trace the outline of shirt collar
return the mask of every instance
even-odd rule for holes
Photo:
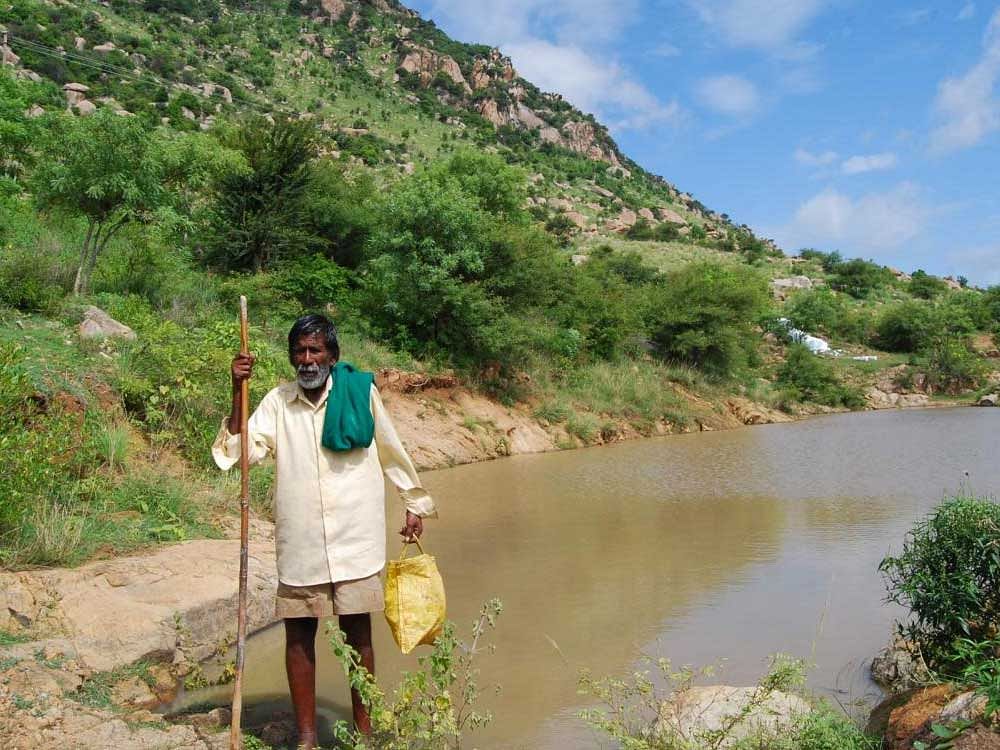
[[[332,387],[332,375],[327,378],[322,395],[317,403],[313,404],[306,395],[300,385],[296,382],[291,383],[285,394],[286,403],[291,404],[298,399],[300,399],[311,408],[317,409],[325,403]]]

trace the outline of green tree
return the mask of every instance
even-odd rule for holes
[[[526,176],[521,169],[509,165],[497,155],[469,150],[460,150],[447,160],[431,166],[428,171],[431,179],[439,183],[456,181],[464,194],[474,198],[481,209],[504,219],[511,220],[523,217],[526,194]]]
[[[370,172],[357,170],[349,173],[338,163],[325,159],[314,161],[312,176],[305,197],[305,220],[324,244],[324,252],[342,266],[355,269],[362,262],[364,255],[364,247],[376,221],[375,209],[377,190]]]
[[[860,408],[865,401],[860,393],[844,385],[833,370],[829,362],[814,354],[802,344],[793,344],[789,349],[785,362],[778,369],[776,381],[786,392],[796,400],[804,400],[831,406],[845,406],[849,408]]]
[[[936,341],[948,337],[962,337],[972,332],[976,328],[964,310],[948,305],[937,304],[920,300],[908,300],[885,308],[877,319],[875,341],[880,347],[889,351],[906,352],[917,352],[926,349]]]
[[[753,325],[766,309],[769,301],[767,282],[761,275],[744,266],[704,262],[689,265],[666,276],[664,282],[652,296],[650,308],[650,325],[653,340],[662,356],[698,367],[713,377],[729,377],[749,363],[756,355],[758,337],[753,330]]]
[[[308,253],[318,248],[323,243],[307,222],[307,193],[313,173],[311,161],[317,153],[316,127],[309,121],[280,118],[272,122],[260,116],[244,122],[223,137],[223,143],[242,154],[246,161],[246,168],[230,170],[216,180],[214,204],[211,211],[207,250],[210,261],[228,270],[262,270],[275,262]]]
[[[895,280],[891,271],[870,261],[859,259],[854,259],[849,261],[843,261],[831,266],[829,270],[832,274],[829,280],[830,287],[836,290],[843,291],[858,299],[867,298],[873,291],[888,286]],[[826,258],[829,261],[832,255]],[[824,267],[828,266],[825,261]]]
[[[131,222],[151,220],[169,204],[170,189],[153,133],[139,118],[117,116],[107,107],[89,117],[77,118],[68,115],[60,119],[46,135],[43,148],[44,157],[34,175],[33,185],[35,197],[41,208],[84,216],[87,226],[73,289],[74,294],[86,294],[95,264],[109,241]]]
[[[908,285],[910,293],[916,297],[924,299],[931,299],[947,291],[949,286],[941,279],[935,276],[928,274],[921,269],[917,269],[911,276],[911,279]]]
[[[369,259],[362,268],[363,304],[371,322],[408,350],[450,358],[482,360],[500,355],[505,310],[500,299],[483,286],[495,220],[453,181],[439,182],[424,172],[402,181],[390,193],[381,208],[378,222],[368,242]]]
[[[43,95],[43,86],[16,80],[8,66],[0,66],[0,195],[17,193],[20,189],[19,184],[25,173],[31,166],[34,155],[32,147],[37,127],[34,120],[25,114],[26,109],[34,102]]]
[[[827,288],[820,287],[795,293],[786,304],[783,311],[794,327],[811,333],[837,337],[851,341],[860,341],[864,339],[869,322],[869,318],[852,306],[844,296]]]

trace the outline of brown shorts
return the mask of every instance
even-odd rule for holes
[[[306,617],[320,618],[335,615],[348,615],[384,611],[383,588],[380,576],[376,573],[366,578],[304,586],[292,586],[279,582],[277,590],[275,610],[276,615],[279,619]]]

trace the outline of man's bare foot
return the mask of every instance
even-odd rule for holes
[[[314,735],[301,734],[299,740],[299,742],[297,746],[298,750],[318,750],[319,744],[317,737]]]

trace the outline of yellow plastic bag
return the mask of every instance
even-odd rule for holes
[[[403,653],[408,653],[418,645],[432,643],[443,627],[446,607],[443,582],[433,556],[425,553],[417,540],[420,555],[406,559],[407,547],[405,543],[399,560],[390,560],[387,565],[385,585],[385,616],[395,640]]]

